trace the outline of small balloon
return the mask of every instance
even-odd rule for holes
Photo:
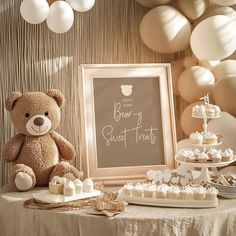
[[[211,93],[211,91],[215,83],[215,79],[213,74],[207,69],[203,67],[199,66],[194,66],[189,68],[188,68],[182,72],[178,80],[178,87],[180,95],[187,101],[190,103],[194,102],[199,100],[200,97],[202,97],[208,93]]]
[[[147,13],[143,18],[141,22],[140,30],[140,34],[143,41],[149,48],[160,53],[172,53],[184,50],[188,47],[191,33],[191,28],[190,24],[186,18],[178,11],[174,8],[169,6],[161,6],[154,8]]]
[[[94,6],[95,2],[95,0],[66,0],[66,2],[68,2],[74,10],[80,12],[84,12],[88,11]]]
[[[221,62],[216,66],[212,69],[212,71],[216,79],[217,80],[218,80],[231,77],[235,77],[236,75],[236,60],[225,60]]]
[[[32,24],[38,24],[43,22],[47,17],[49,13],[49,5],[47,1],[45,0],[23,0],[20,6],[20,13],[24,20]]]
[[[47,18],[47,25],[50,30],[56,33],[64,33],[68,31],[72,27],[74,20],[74,15],[73,11],[71,7],[67,2],[63,1],[59,0],[61,1],[56,1],[51,4],[48,17]]]
[[[135,0],[138,2],[142,5],[146,7],[151,8],[161,5],[169,4],[168,3],[172,0]]]

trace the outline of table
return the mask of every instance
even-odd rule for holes
[[[39,210],[24,208],[22,203],[26,200],[32,198],[32,191],[28,192],[14,192],[8,186],[0,189],[0,236],[38,236],[36,235],[45,236],[72,236],[76,235],[87,236],[96,236],[131,235],[133,236],[146,235],[150,236],[155,235],[167,236],[180,235],[203,236],[201,235],[211,236],[230,236],[236,235],[236,200],[221,199],[218,208],[202,209],[189,209],[153,207],[129,205],[125,212],[112,218],[108,218],[103,216],[90,215],[86,213],[86,209],[63,212],[52,210]]]

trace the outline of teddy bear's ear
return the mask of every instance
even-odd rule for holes
[[[50,89],[46,94],[51,97],[54,98],[57,103],[59,107],[63,106],[65,102],[65,98],[63,94],[58,90],[54,89]]]
[[[16,101],[22,96],[22,93],[18,91],[14,91],[16,92],[13,92],[9,95],[8,96],[5,102],[5,106],[8,111],[11,111],[12,110],[14,106]]]

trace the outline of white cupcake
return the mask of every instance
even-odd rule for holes
[[[188,151],[187,149],[182,149],[178,151],[178,160],[182,161],[186,161],[188,157],[189,152]]]
[[[216,188],[212,187],[211,187],[207,189],[206,188],[205,196],[205,200],[217,200],[217,198],[218,190]]]
[[[138,183],[133,187],[132,192],[132,196],[135,196],[140,197],[144,194],[143,193],[144,188],[142,184]]]
[[[155,197],[156,187],[153,185],[147,185],[144,189],[143,195],[145,196],[143,197],[150,198],[154,198]]]
[[[167,191],[167,195],[169,199],[179,199],[180,197],[180,190],[178,186],[173,186],[175,185],[171,186],[170,186]]]
[[[75,187],[73,182],[72,181],[68,181],[64,184],[63,193],[65,196],[71,196],[75,195]]]
[[[217,140],[218,140],[217,136],[212,132],[204,132],[202,133],[203,137],[203,143],[206,144],[217,144]]]
[[[221,113],[221,110],[219,106],[215,105],[214,104],[215,117],[219,117]]]
[[[63,189],[65,181],[66,183],[66,178],[57,176],[54,176],[49,183],[49,192],[53,194],[58,194],[62,195],[63,193]]]
[[[222,161],[222,157],[221,152],[216,150],[216,151],[212,153],[212,162],[214,163],[218,163]]]
[[[130,183],[128,183],[124,185],[122,189],[122,194],[126,196],[132,196],[133,185]]]
[[[232,157],[231,153],[227,150],[229,149],[225,149],[225,150],[221,152],[222,157],[222,161],[226,162],[224,161],[230,161]]]
[[[83,183],[83,192],[92,192],[93,190],[94,185],[92,179],[90,178],[88,178],[84,180]]]
[[[205,188],[201,186],[197,187],[194,187],[193,190],[193,198],[196,200],[203,200],[205,197]]]
[[[83,191],[83,184],[81,180],[79,179],[75,179],[73,182],[75,186],[76,195],[77,194],[84,192]]]
[[[212,157],[213,153],[217,151],[216,149],[211,147],[208,151],[207,149],[207,152],[206,152],[208,156],[208,160],[211,161],[212,161]]]
[[[160,184],[162,185],[158,185],[156,188],[156,198],[164,199],[167,198],[167,193],[169,186],[165,184]]]
[[[196,105],[192,107],[192,116],[200,117],[199,116],[201,117],[201,110],[199,105]]]
[[[198,133],[200,132],[194,132],[196,133],[192,133],[190,136],[190,142],[194,144],[201,145],[203,142],[203,138],[202,134]]]
[[[209,107],[207,107],[205,111],[206,112],[206,116],[209,118],[214,118],[215,114],[215,110],[213,108]]]
[[[191,151],[189,151],[188,154],[187,162],[189,162],[194,163],[196,160],[195,154]]]
[[[190,200],[192,198],[193,192],[192,188],[189,186],[185,186],[181,189],[180,194],[180,198],[183,200]]]
[[[197,159],[198,158],[199,163],[206,163],[208,159],[208,155],[204,152],[202,152],[198,155]]]

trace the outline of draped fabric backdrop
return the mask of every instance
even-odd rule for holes
[[[1,30],[0,39],[0,51],[1,55],[0,60],[0,97],[0,149],[9,138],[15,134],[15,130],[11,123],[10,117],[4,106],[4,102],[7,95],[13,91],[18,90],[22,92],[31,91],[41,91],[45,92],[52,87],[61,90],[64,94],[66,98],[66,105],[62,110],[62,117],[60,126],[58,132],[64,136],[74,144],[77,152],[77,157],[74,163],[80,169],[79,146],[79,136],[80,124],[78,84],[78,67],[80,64],[107,63],[155,63],[170,62],[178,58],[182,58],[189,53],[189,50],[180,53],[172,54],[160,54],[153,51],[146,47],[140,39],[139,30],[139,26],[142,18],[148,9],[139,4],[134,0],[97,0],[92,10],[84,13],[75,12],[75,20],[72,29],[68,32],[61,35],[51,32],[47,27],[45,22],[38,25],[32,25],[25,22],[21,17],[19,11],[21,0],[0,0],[0,26]],[[186,105],[180,98],[175,96],[175,104],[177,129],[178,139],[182,138],[183,134],[179,126],[179,121],[181,112]],[[6,184],[8,180],[8,172],[11,165],[7,164],[1,160],[0,165],[0,186]]]

